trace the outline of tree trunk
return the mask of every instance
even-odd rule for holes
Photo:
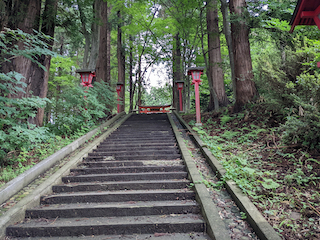
[[[133,38],[130,34],[129,38],[130,44],[129,61],[129,94],[130,104],[129,111],[130,113],[133,109],[133,99],[134,95],[133,86]]]
[[[249,33],[249,29],[244,19],[244,14],[246,10],[246,4],[245,0],[230,0],[230,12],[237,18],[232,22],[231,26],[233,49],[235,64],[236,90],[236,102],[234,108],[234,112],[238,112],[241,111],[244,105],[254,99],[257,94],[256,88],[253,79],[252,64],[250,52]]]
[[[121,87],[120,98],[122,99],[122,103],[120,106],[120,112],[126,111],[125,110],[125,60],[124,51],[122,43],[122,34],[121,25],[122,27],[121,20],[121,14],[119,10],[118,12],[118,25],[117,44],[117,49],[118,69],[118,82],[122,83],[123,85],[122,89]]]
[[[42,98],[46,98],[48,89],[49,70],[50,68],[51,56],[41,55],[38,61],[45,67],[46,71],[45,71],[35,63],[32,63],[31,69],[33,73],[30,88],[32,95],[41,97]],[[47,43],[51,46],[49,48],[51,51],[54,42],[53,37],[54,37],[55,22],[57,10],[57,0],[46,0],[42,20],[42,25],[41,29],[43,33],[53,38]],[[29,122],[36,124],[38,126],[42,126],[43,122],[44,114],[44,108],[39,108],[36,117],[29,120]]]
[[[11,1],[6,1],[1,3],[1,6],[4,7],[5,12],[1,17],[1,28],[6,27],[12,29],[19,29],[29,34],[33,34],[33,29],[39,30],[39,25],[41,4],[41,0],[32,0],[24,1],[20,0],[15,2]],[[15,97],[19,98],[26,97],[29,91],[33,73],[32,68],[32,61],[22,56],[18,56],[10,62],[6,62],[1,65],[0,72],[7,73],[11,71],[15,71],[21,74],[25,77],[22,81],[26,83],[27,87],[22,89],[26,92],[25,93],[21,92]],[[23,48],[23,43],[17,43],[20,48]]]
[[[106,44],[108,39],[107,35],[108,21],[108,7],[107,2],[101,2],[100,9],[100,15],[101,23],[100,30],[98,58],[96,64],[96,78],[98,82],[102,81],[107,82],[107,73],[108,63],[106,60],[108,56],[108,45]]]
[[[107,43],[106,41],[107,47],[107,57],[105,61],[107,62],[106,77],[106,82],[110,84],[111,82],[111,24],[109,22],[109,18],[111,11],[112,7],[110,4],[110,6],[108,5],[107,13],[108,17],[107,32]]]
[[[103,2],[103,0],[95,0],[93,4],[93,9],[94,19],[91,28],[91,48],[89,60],[88,65],[88,69],[96,69],[97,65],[97,61],[101,52],[100,48],[102,47],[102,51],[105,51],[101,45],[101,38],[106,39],[105,36],[105,28],[107,23],[108,17],[107,11],[106,10],[107,6],[107,2]],[[102,44],[106,45],[105,43]]]
[[[89,60],[89,52],[91,44],[91,41],[90,34],[87,29],[86,27],[86,23],[87,21],[85,15],[83,11],[82,4],[79,0],[77,0],[78,7],[79,11],[80,19],[82,27],[82,32],[85,39],[84,55],[83,60],[82,67],[83,69],[87,69],[88,68]],[[93,32],[92,34],[94,34]]]
[[[226,40],[228,48],[229,58],[230,65],[231,71],[231,75],[233,91],[233,98],[236,99],[236,87],[235,70],[234,57],[233,50],[231,33],[229,17],[228,4],[226,1],[227,0],[220,0],[221,4],[221,10],[223,18],[223,30]]]
[[[207,110],[212,111],[215,107],[213,103],[216,96],[218,102],[218,106],[223,107],[227,106],[229,103],[225,90],[224,82],[224,78],[223,71],[220,65],[222,63],[220,46],[220,38],[218,22],[217,0],[212,0],[208,3],[207,10],[207,20],[208,42],[208,55],[209,61],[208,66],[208,70],[210,73],[208,77],[208,81],[210,81],[215,93],[215,97],[211,92],[210,96],[210,100],[209,105]]]
[[[172,103],[173,107],[179,111],[181,111],[179,104],[180,98],[179,100],[179,95],[177,87],[177,84],[175,84],[175,81],[180,81],[184,78],[181,76],[183,76],[181,68],[181,46],[179,33],[177,33],[174,37],[174,41],[175,43],[173,51],[173,83],[172,87],[173,93],[172,91],[173,96],[173,100]]]

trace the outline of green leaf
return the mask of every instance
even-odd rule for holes
[[[277,183],[271,179],[268,179],[264,178],[264,182],[262,182],[262,186],[267,189],[275,189],[279,187],[281,185]]]

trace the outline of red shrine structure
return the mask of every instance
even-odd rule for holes
[[[290,26],[291,24],[292,26],[290,30],[290,33],[292,33],[296,25],[317,25],[320,30],[320,1],[318,0],[298,0],[297,6],[296,7],[292,18],[290,22]]]

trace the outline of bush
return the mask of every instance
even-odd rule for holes
[[[282,58],[283,53],[263,51],[259,59],[257,59],[255,73],[258,89],[267,108],[271,112],[285,116],[286,123],[281,128],[283,131],[283,139],[286,144],[300,144],[309,148],[320,148],[319,139],[320,141],[320,123],[319,125],[320,116],[318,107],[320,102],[320,85],[319,70],[315,66],[320,57],[314,46],[319,46],[319,41],[306,42],[304,46],[296,51],[286,49],[284,53],[286,57]]]
[[[79,86],[72,88],[65,89],[56,101],[52,101],[52,108],[56,111],[52,113],[52,117],[50,121],[47,125],[52,133],[60,136],[65,135],[70,136],[85,127],[89,128],[98,123],[99,119],[106,117],[110,110],[107,106],[114,104],[114,94],[111,90],[108,84],[104,83],[95,82],[93,88],[91,88],[86,92],[85,88]]]
[[[49,100],[45,98],[33,97],[19,99],[15,98],[10,98],[22,90],[19,86],[26,84],[21,81],[22,77],[20,73],[10,72],[6,74],[0,73],[0,80],[1,82],[0,87],[2,93],[0,97],[0,164],[2,165],[10,163],[6,159],[6,155],[10,152],[17,156],[22,148],[29,149],[39,144],[50,137],[48,133],[48,129],[44,127],[36,127],[35,125],[28,123],[28,119],[35,116],[38,108],[43,108]]]
[[[304,146],[312,149],[317,148],[315,149],[320,149],[320,114],[317,105],[309,101],[309,103],[304,101],[300,98],[296,96],[293,96],[294,100],[294,105],[298,106],[298,108],[293,108],[290,115],[287,118],[286,123],[282,126],[283,134],[283,139],[285,143],[290,144],[300,144]]]

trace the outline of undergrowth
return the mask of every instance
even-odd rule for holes
[[[200,136],[204,143],[221,163],[225,169],[226,173],[223,180],[233,180],[250,198],[263,215],[284,239],[320,239],[320,192],[320,154],[296,144],[287,145],[283,140],[283,128],[284,118],[274,116],[267,111],[264,114],[259,105],[254,109],[248,109],[243,113],[232,115],[227,112],[217,115],[203,114],[203,127],[192,127]],[[188,121],[194,116],[183,116],[190,125],[194,125],[194,120]]]
[[[64,137],[56,136],[49,139],[45,142],[37,145],[37,146],[30,150],[22,149],[17,157],[11,156],[11,160],[12,164],[2,168],[0,168],[0,188],[6,183],[10,181],[32,167],[37,163],[43,160],[64,147],[71,143],[78,138],[84,135],[97,126],[94,126],[90,128],[86,127],[83,127],[72,135],[68,137]],[[100,130],[90,139],[94,139],[97,136],[101,134]]]

